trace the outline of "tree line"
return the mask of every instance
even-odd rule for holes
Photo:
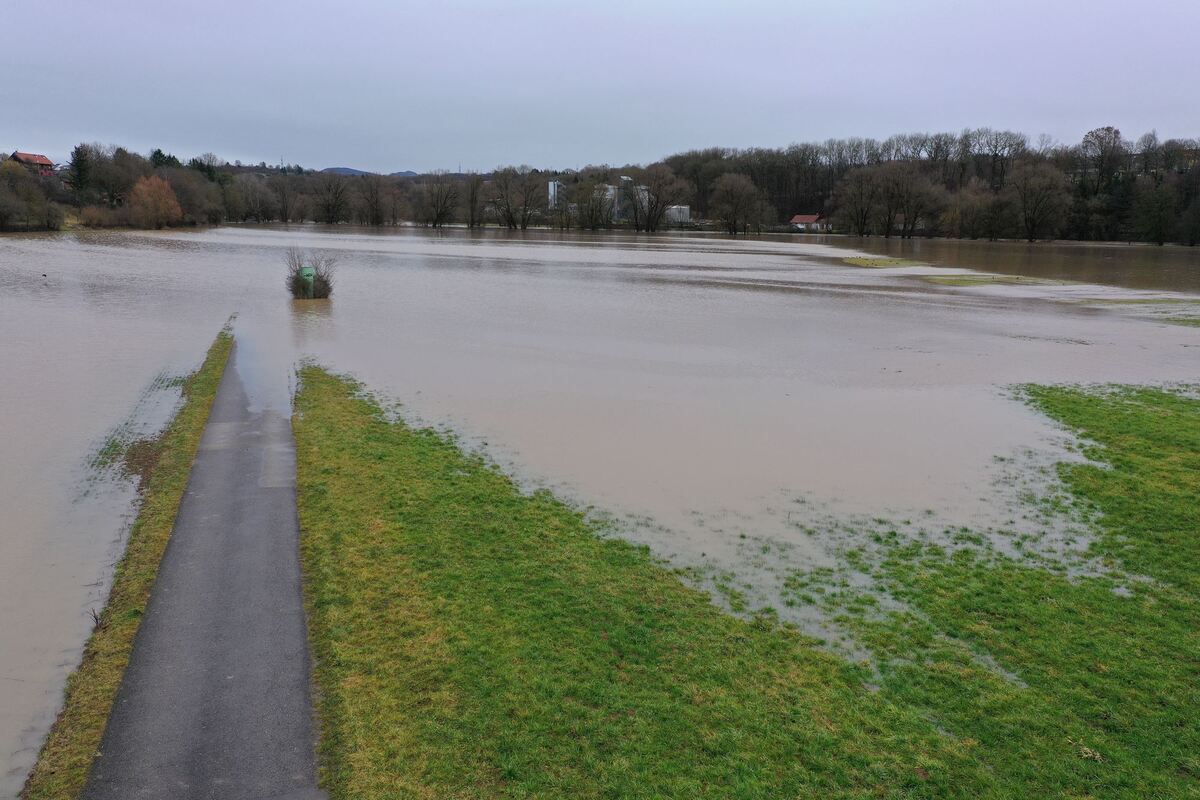
[[[699,216],[705,216],[722,176],[732,173],[744,175],[764,192],[775,222],[782,223],[793,213],[823,213],[835,222],[837,231],[857,235],[998,238],[1105,240],[1196,243],[1200,238],[1200,142],[1193,139],[1161,139],[1152,131],[1131,142],[1114,126],[1092,129],[1076,144],[1059,144],[1043,136],[1032,143],[1023,133],[982,128],[955,133],[919,133],[899,135],[883,140],[851,138],[773,148],[695,150],[670,156],[664,162],[696,188],[692,201]]]
[[[1022,133],[981,128],[958,133],[906,134],[882,140],[854,138],[770,148],[697,150],[676,154],[650,165],[595,165],[565,172],[510,165],[487,173],[438,171],[417,176],[349,175],[284,166],[230,164],[210,153],[184,161],[158,148],[146,156],[118,147],[81,143],[57,174],[45,178],[12,161],[0,162],[0,229],[55,229],[72,213],[82,225],[156,227],[234,222],[285,222],[352,223],[374,226],[414,223],[431,226],[492,224],[514,229],[544,226],[598,230],[625,228],[651,233],[674,224],[713,227],[732,234],[785,229],[792,213],[823,213],[838,232],[862,236],[1120,240],[1200,242],[1200,142],[1180,139],[1161,140],[1152,132],[1130,142],[1113,126],[1089,130],[1077,144],[1057,144],[1044,137],[1033,143]],[[677,206],[690,206],[693,223],[670,213]]]

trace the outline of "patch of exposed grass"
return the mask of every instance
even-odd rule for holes
[[[184,404],[164,432],[153,442],[141,442],[127,458],[141,479],[142,493],[139,513],[131,528],[125,554],[116,569],[108,601],[86,646],[80,665],[68,680],[63,709],[51,730],[21,796],[26,800],[67,800],[80,796],[132,649],[134,639],[158,569],[225,364],[232,346],[232,335],[222,331],[209,350],[201,367],[183,382]]]
[[[1200,317],[1167,317],[1162,320],[1164,321],[1173,324],[1195,327],[1200,327]]]
[[[1195,305],[1200,304],[1200,299],[1171,297],[1159,297],[1157,298],[1090,298],[1078,301],[1088,305],[1159,305],[1163,306],[1178,305]]]
[[[880,257],[846,257],[841,260],[847,264],[854,266],[876,268],[898,267],[905,266],[919,266],[920,262],[900,258]]]
[[[302,371],[295,417],[303,565],[322,721],[322,782],[335,798],[763,798],[790,797],[901,798],[998,795],[1012,782],[994,774],[976,741],[944,735],[917,709],[906,708],[865,687],[866,670],[815,648],[812,641],[778,624],[770,614],[747,620],[724,613],[637,546],[601,536],[582,514],[543,492],[527,495],[495,468],[463,452],[445,435],[392,422],[352,384],[311,366]]]
[[[922,276],[925,281],[939,285],[956,286],[970,286],[999,284],[1006,285],[1068,285],[1071,281],[1013,275],[1009,275],[982,273],[966,273],[950,275],[934,275]]]
[[[902,610],[883,612],[863,600],[872,595],[816,574],[793,577],[796,597],[819,602],[878,657],[882,695],[894,703],[922,711],[948,732],[979,744],[977,752],[1015,797],[1200,797],[1200,624],[1200,401],[1171,391],[1132,388],[1097,390],[1032,386],[1028,395],[1038,408],[1082,434],[1091,463],[1066,463],[1058,468],[1068,490],[1099,512],[1092,555],[1110,567],[1108,575],[1072,578],[1030,562],[970,549],[948,550],[907,540],[896,532],[872,571],[880,594],[898,602]]]

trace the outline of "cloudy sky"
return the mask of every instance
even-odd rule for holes
[[[650,161],[679,150],[705,146],[778,146],[797,141],[983,126],[1002,127],[1073,142],[1095,125],[1114,124],[1132,139],[1153,127],[1162,136],[1199,137],[1200,3],[1195,0],[978,0],[666,1],[430,0],[421,3],[374,0],[259,2],[140,0],[47,0],[0,19],[0,148],[33,150],[63,161],[77,141],[116,143],[144,152],[158,145],[185,158],[208,150],[230,160],[299,163],[307,167],[349,166],[380,171],[487,168],[508,162],[558,167]]]

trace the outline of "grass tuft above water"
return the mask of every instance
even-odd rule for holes
[[[192,464],[232,346],[232,335],[223,330],[209,350],[200,368],[182,382],[183,405],[165,430],[153,440],[143,440],[125,457],[138,476],[141,488],[140,511],[131,528],[125,553],[117,566],[108,600],[84,649],[80,665],[68,679],[63,708],[47,738],[21,795],[24,800],[72,800],[82,793],[130,654],[191,470]]]

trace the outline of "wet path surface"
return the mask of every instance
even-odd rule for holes
[[[289,419],[275,410],[253,412],[239,372],[237,346],[222,380],[135,647],[84,795],[88,800],[150,798],[246,800],[322,797],[316,790],[308,656],[298,553],[298,526],[295,507],[295,457]]]

